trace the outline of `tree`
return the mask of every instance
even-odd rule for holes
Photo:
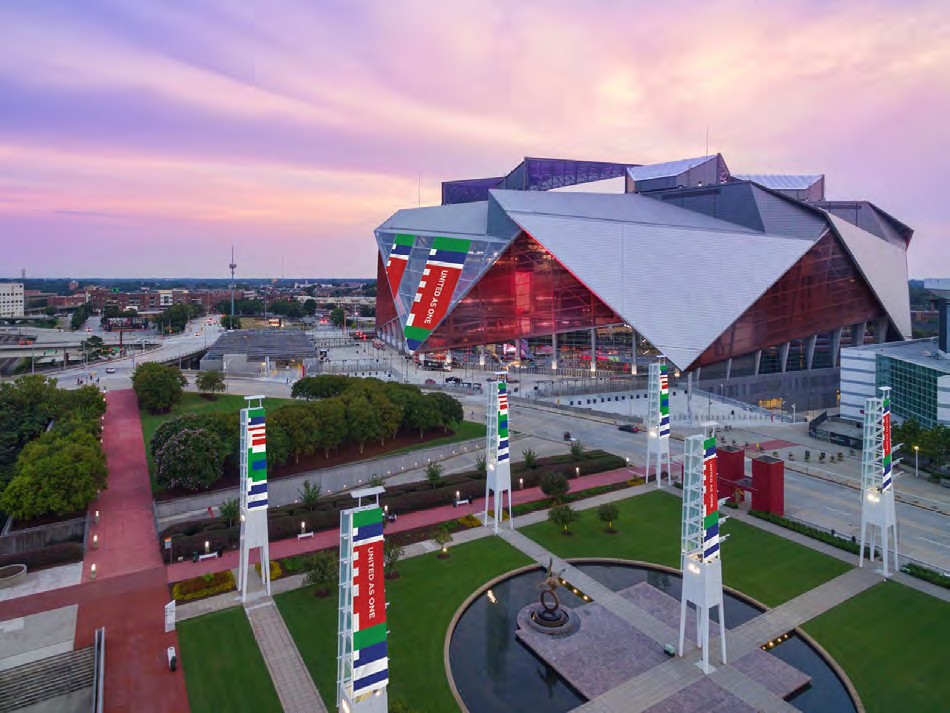
[[[241,321],[240,317],[236,315],[232,318],[230,314],[226,314],[220,318],[220,323],[223,328],[227,330],[236,329],[241,329]]]
[[[553,523],[562,528],[562,533],[566,535],[572,534],[569,528],[570,524],[579,520],[580,515],[568,505],[556,505],[549,510],[548,519]]]
[[[334,397],[342,394],[350,387],[353,382],[358,380],[342,375],[331,374],[306,377],[295,382],[291,391],[291,396],[296,399],[315,400]]]
[[[436,535],[433,539],[439,546],[441,551],[438,556],[441,559],[445,559],[450,556],[447,550],[447,544],[453,540],[450,528],[449,523],[445,522],[439,525]]]
[[[224,392],[225,388],[225,381],[223,373],[215,370],[209,371],[200,371],[195,379],[195,383],[199,391],[204,396],[210,400],[215,400],[217,392]]]
[[[322,485],[312,485],[309,480],[304,480],[302,487],[297,493],[302,504],[306,506],[311,512],[317,504],[321,495]]]
[[[366,318],[375,317],[376,310],[374,305],[369,305],[363,304],[359,306],[359,311],[360,317]]]
[[[80,348],[88,360],[98,359],[106,350],[105,345],[101,337],[93,336],[81,341]]]
[[[615,532],[613,525],[613,521],[617,519],[619,515],[619,508],[613,503],[606,503],[598,507],[597,513],[599,519],[607,524],[607,532],[611,533]]]
[[[187,327],[188,321],[200,315],[201,309],[199,305],[180,303],[169,306],[153,320],[169,327],[172,332],[181,332]]]
[[[61,435],[51,432],[25,445],[17,459],[13,477],[0,497],[0,509],[18,520],[25,521],[50,513],[61,515],[85,509],[106,484],[107,471],[105,458],[99,442],[87,433],[75,432],[68,435]]]
[[[219,516],[226,519],[229,527],[233,525],[234,521],[238,519],[240,511],[240,504],[238,498],[233,498],[223,501],[219,506]]]
[[[316,446],[323,449],[327,458],[331,449],[336,449],[346,440],[348,433],[346,419],[346,405],[341,399],[334,398],[323,400],[310,406],[314,414],[316,422]]]
[[[537,467],[537,453],[530,448],[522,450],[522,455],[524,463],[526,468],[533,470]]]
[[[379,439],[384,432],[383,429],[384,425],[379,413],[375,410],[365,396],[359,395],[348,402],[346,406],[346,420],[350,437],[358,443],[361,454],[367,441]]]
[[[306,573],[304,580],[304,584],[315,586],[314,595],[318,597],[326,597],[338,583],[339,575],[339,561],[332,551],[322,550],[307,558],[305,565]]]
[[[152,438],[151,444],[152,454],[157,453],[170,438],[185,430],[205,430],[215,434],[221,441],[227,457],[232,458],[236,461],[239,455],[240,433],[240,425],[234,414],[218,412],[209,413],[192,413],[167,421],[159,426]],[[271,435],[268,431],[268,456],[271,449]]]
[[[570,487],[568,479],[562,474],[558,472],[548,472],[543,475],[541,481],[541,489],[544,494],[558,504],[562,503]]]
[[[277,409],[269,419],[271,423],[278,424],[288,439],[289,450],[294,459],[294,463],[299,463],[300,456],[312,454],[317,446],[317,420],[313,409],[307,404],[290,404]]]
[[[159,486],[165,489],[179,488],[191,491],[205,490],[223,476],[223,468],[226,452],[220,438],[211,431],[203,429],[186,429],[172,436],[154,455],[156,466],[156,481]]]
[[[285,316],[291,319],[300,319],[304,313],[302,306],[297,300],[290,301],[286,300],[279,300],[268,305],[268,311],[274,315]]]
[[[450,425],[459,423],[464,420],[464,410],[460,402],[453,397],[441,392],[436,392],[425,395],[424,399],[431,403],[438,416],[444,431],[447,431]]]
[[[173,366],[166,366],[153,362],[147,362],[137,366],[132,378],[133,388],[138,398],[139,406],[154,414],[167,412],[179,401],[183,392],[183,387],[187,384],[187,380],[178,368]]]
[[[427,465],[425,470],[426,478],[433,490],[442,484],[442,476],[443,468],[442,464],[436,462],[432,462]]]
[[[386,540],[384,544],[384,570],[386,579],[396,579],[399,575],[396,566],[398,562],[404,555],[404,548],[398,545],[392,540]]]
[[[311,298],[304,301],[303,305],[303,309],[304,313],[308,316],[314,316],[317,309],[317,304],[315,300]]]
[[[486,457],[482,455],[476,455],[475,462],[475,469],[479,476],[484,477],[487,473],[487,466]]]
[[[433,402],[424,397],[412,401],[410,405],[410,409],[407,415],[409,426],[419,431],[421,441],[424,436],[424,432],[428,429],[433,428],[439,425],[441,418],[439,411]]]
[[[339,307],[335,307],[330,313],[330,321],[334,326],[342,328],[345,322],[346,318],[345,313],[343,309]]]

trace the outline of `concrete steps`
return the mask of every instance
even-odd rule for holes
[[[0,672],[0,711],[14,711],[39,702],[78,691],[93,685],[94,656],[93,647],[73,651],[60,654]]]

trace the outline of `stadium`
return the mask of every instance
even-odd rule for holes
[[[867,200],[826,200],[824,175],[732,175],[721,154],[650,165],[528,158],[506,176],[446,182],[442,186],[442,206],[401,209],[375,230],[378,252],[377,330],[381,339],[408,352],[448,355],[451,360],[518,360],[523,366],[560,375],[582,372],[631,376],[659,354],[702,388],[747,402],[770,406],[783,400],[797,401],[801,409],[836,405],[841,347],[909,338],[911,333],[906,254],[913,230]]]

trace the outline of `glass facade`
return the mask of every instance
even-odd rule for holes
[[[877,387],[888,386],[892,387],[891,395],[892,407],[895,413],[905,419],[915,418],[924,428],[932,428],[938,424],[937,415],[937,404],[938,400],[937,379],[947,374],[923,365],[893,358],[881,354],[877,355],[876,382]]]
[[[519,339],[574,331],[586,328],[622,324],[623,320],[565,268],[545,249],[525,233],[521,233],[461,300],[429,337],[424,347],[428,351],[504,342]]]
[[[734,356],[752,352],[789,341],[793,342],[789,355],[789,364],[794,370],[800,367],[803,357],[802,340],[813,334],[862,321],[871,321],[884,315],[884,311],[847,253],[832,234],[827,233],[812,248],[701,355],[693,366],[712,364]],[[773,354],[763,354],[761,372],[782,371],[772,368]]]

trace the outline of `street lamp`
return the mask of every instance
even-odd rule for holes
[[[795,423],[796,421],[796,404],[792,404],[793,418],[792,422]]]
[[[915,445],[913,446],[915,453],[915,478],[919,477],[918,467],[919,445]]]

